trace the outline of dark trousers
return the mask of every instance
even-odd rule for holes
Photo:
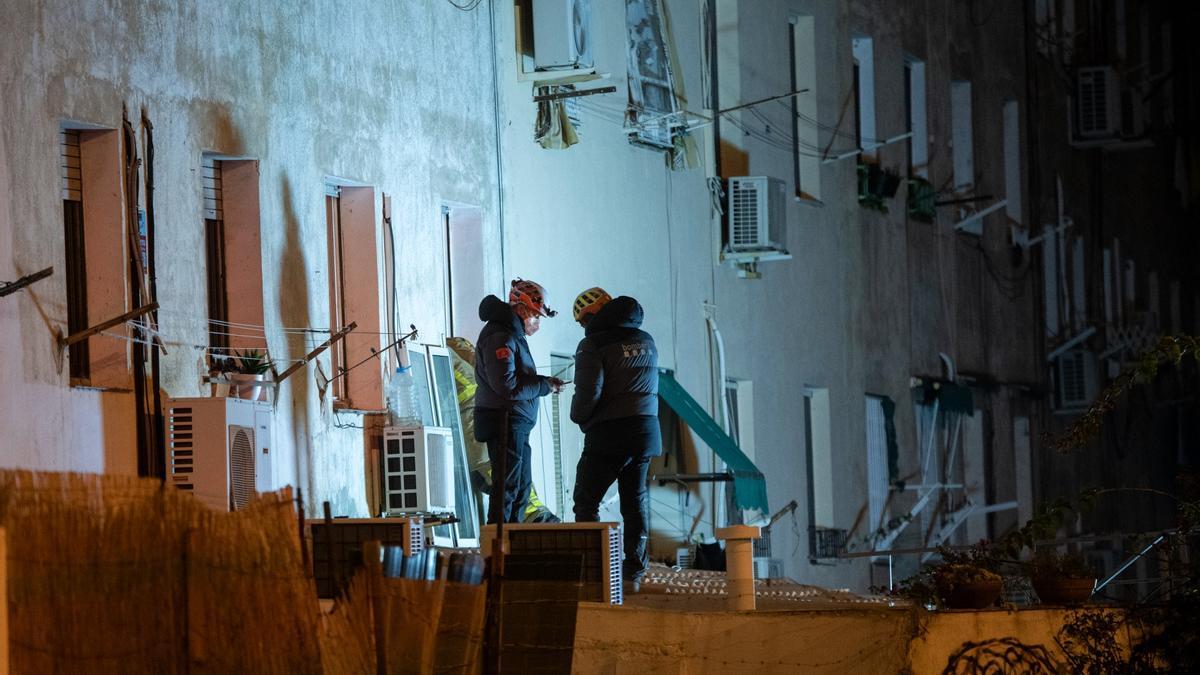
[[[505,471],[503,478],[503,500],[491,499],[489,503],[488,523],[496,523],[502,519],[509,524],[522,522],[532,484],[530,433],[535,423],[522,417],[491,410],[476,409],[476,439],[486,443],[492,471],[493,486],[498,479],[500,454],[504,453]],[[503,418],[507,418],[507,429],[502,433],[500,428]]]
[[[617,481],[624,533],[623,578],[639,582],[645,573],[648,559],[649,508],[647,473],[650,460],[661,452],[661,436],[656,417],[638,417],[607,422],[586,432],[584,449],[577,466],[574,493],[574,512],[576,522],[595,522],[599,520],[599,505],[609,487]]]

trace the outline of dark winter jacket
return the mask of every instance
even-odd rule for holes
[[[475,409],[498,410],[508,409],[513,417],[522,418],[529,423],[537,422],[538,398],[551,392],[547,377],[536,374],[535,364],[528,347],[523,324],[510,305],[490,294],[480,304],[478,317],[486,323],[476,344],[475,373],[478,386],[475,399]]]
[[[620,296],[607,303],[590,321],[585,330],[585,338],[579,343],[575,356],[575,390],[571,407],[571,418],[586,432],[597,424],[616,419],[639,416],[658,416],[658,387],[657,350],[653,337],[640,329],[643,318],[643,309],[632,297]]]

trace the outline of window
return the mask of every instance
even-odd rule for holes
[[[256,160],[223,159],[218,155],[204,154],[201,159],[201,194],[206,247],[206,267],[210,348],[217,353],[243,349],[265,350],[265,339],[255,331],[263,322],[263,292],[259,211],[259,168]]]
[[[381,410],[385,407],[383,398],[382,359],[371,358],[382,346],[379,269],[376,240],[378,235],[375,220],[375,190],[371,187],[335,179],[325,185],[328,258],[328,282],[330,329],[333,333],[354,322],[356,329],[329,349],[331,364],[331,392],[337,407],[365,410]]]
[[[951,136],[954,186],[957,191],[966,191],[972,188],[974,183],[972,101],[972,86],[970,81],[952,81],[951,86],[951,112],[952,132]]]
[[[223,353],[228,350],[228,334],[234,331],[228,330],[228,303],[226,277],[224,218],[222,203],[221,170],[222,162],[206,155],[202,162],[202,185],[206,246],[206,257],[210,346],[213,350]]]
[[[630,138],[632,142],[667,149],[674,148],[673,128],[679,108],[674,89],[670,61],[664,35],[663,18],[659,10],[659,0],[626,0],[626,22],[628,34],[628,50],[629,114],[635,126]]]
[[[866,432],[868,503],[868,514],[867,531],[872,533],[884,524],[889,493],[889,478],[887,432],[887,418],[885,412],[885,399],[882,397],[866,395]]]
[[[124,203],[121,174],[121,141],[118,131],[64,123],[60,128],[59,142],[60,174],[62,184],[66,294],[65,334],[71,334],[125,313],[129,309],[126,282],[128,275],[128,244],[123,214]],[[100,335],[78,342],[68,348],[68,369],[71,385],[126,388],[132,385],[127,342]]]
[[[820,199],[820,144],[817,100],[816,53],[815,22],[813,16],[792,16],[788,28],[788,40],[791,65],[790,79],[791,91],[807,90],[790,98],[792,121],[794,188],[796,197],[815,201]]]
[[[67,289],[67,334],[75,333],[88,328],[87,303],[87,285],[81,178],[80,139],[78,130],[63,129],[60,136],[62,189],[66,263],[65,274]],[[88,376],[88,341],[81,341],[69,349],[69,375],[71,379],[86,380]]]
[[[829,390],[825,388],[810,388],[805,389],[803,396],[803,411],[806,430],[806,448],[808,456],[808,464],[810,519],[812,525],[818,527],[832,527],[835,523],[833,494],[834,484],[832,452],[832,437]]]
[[[442,527],[446,528],[454,527],[454,546],[478,546],[479,530],[474,491],[470,481],[463,424],[460,415],[458,396],[450,353],[446,347],[428,346],[429,369],[435,395],[438,424],[451,430],[454,447],[455,512],[460,521],[456,524]]]
[[[913,57],[905,57],[905,100],[907,130],[911,135],[907,141],[909,176],[928,178],[928,136],[926,94],[926,80],[925,63]]]
[[[863,157],[875,157],[876,131],[874,81],[873,39],[868,37],[855,37],[852,41],[854,67],[853,72],[853,82],[855,97],[855,126],[856,144],[863,152]]]
[[[445,288],[448,335],[462,337],[474,341],[484,326],[478,316],[479,299],[489,294],[485,278],[486,272],[482,209],[477,207],[456,205],[443,207],[443,224],[446,254],[445,267],[446,273]]]
[[[1021,163],[1020,154],[1020,130],[1019,105],[1016,100],[1005,101],[1003,108],[1003,134],[1006,213],[1010,221],[1018,224],[1022,223]]]

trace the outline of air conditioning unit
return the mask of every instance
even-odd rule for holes
[[[621,524],[613,522],[594,522],[590,523],[540,523],[505,524],[503,530],[505,553],[513,559],[506,558],[505,579],[583,582],[579,600],[615,604],[623,604],[622,575],[623,546]],[[482,552],[485,557],[490,556],[496,534],[494,525],[485,525],[481,535]],[[577,565],[563,564],[564,561],[578,561]]]
[[[779,179],[763,176],[748,177],[731,177],[728,181],[728,250],[734,253],[751,252],[786,252],[785,243],[786,205],[787,192],[785,183]]]
[[[237,510],[247,505],[257,493],[278,489],[270,456],[272,409],[269,403],[233,398],[216,397],[168,399],[163,405],[167,436],[165,464],[168,482],[180,489],[189,491],[198,499],[212,508],[220,510]]]
[[[1086,408],[1094,399],[1098,392],[1098,370],[1096,354],[1086,350],[1071,350],[1059,356],[1057,364],[1057,397],[1060,410],[1076,410]]]
[[[1074,135],[1081,140],[1099,140],[1116,137],[1120,129],[1120,83],[1114,68],[1105,66],[1081,68],[1077,70],[1073,106]]]
[[[452,430],[448,428],[427,426],[411,427],[388,426],[383,429],[384,446],[382,460],[383,490],[386,515],[413,513],[455,513],[455,490]]]
[[[590,30],[590,0],[532,0],[535,70],[589,69],[593,67]]]
[[[405,557],[411,557],[425,550],[423,518],[418,516],[391,518],[337,518],[327,521],[314,519],[306,521],[305,527],[308,541],[311,545],[314,578],[320,598],[331,598],[340,593],[358,568],[363,565],[362,548],[367,541],[378,541],[384,546],[401,546]]]

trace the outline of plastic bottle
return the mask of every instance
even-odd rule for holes
[[[410,366],[399,366],[389,383],[388,397],[389,423],[394,426],[413,427],[422,425],[418,395],[417,390]]]

